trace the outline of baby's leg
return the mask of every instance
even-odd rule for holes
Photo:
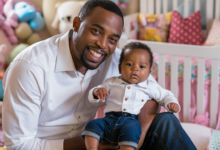
[[[95,138],[90,136],[85,135],[87,136],[85,136],[85,141],[86,149],[89,150],[98,150],[99,141]]]
[[[134,150],[134,147],[125,145],[121,145],[120,148],[120,150]]]

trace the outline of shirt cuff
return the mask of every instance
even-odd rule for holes
[[[63,150],[64,148],[64,140],[62,139],[58,140],[50,140],[46,142],[45,150]]]
[[[94,99],[93,90],[97,88],[98,87],[93,87],[95,88],[92,88],[89,92],[88,98],[91,103],[98,103],[102,100],[98,99]]]

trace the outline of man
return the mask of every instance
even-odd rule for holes
[[[3,125],[5,145],[7,149],[36,150],[65,150],[72,149],[76,150],[85,149],[84,141],[79,137],[86,123],[94,117],[98,107],[92,107],[88,101],[88,91],[93,87],[104,82],[106,78],[118,75],[118,62],[120,51],[115,48],[122,32],[123,26],[123,17],[121,11],[113,2],[106,0],[90,0],[84,5],[79,13],[79,16],[74,19],[73,24],[73,29],[63,35],[57,35],[46,40],[35,44],[23,51],[11,64],[6,72],[4,79],[4,84],[5,94],[3,108]],[[171,114],[164,114],[156,115],[157,107],[154,102],[149,102],[140,114],[139,118],[142,128],[142,140],[144,143],[141,149],[170,149],[182,148],[185,149],[194,148],[192,143],[184,131],[176,118]],[[115,148],[107,146],[100,144],[100,149]],[[146,133],[149,127],[149,131],[146,136]]]

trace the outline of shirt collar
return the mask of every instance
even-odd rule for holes
[[[151,82],[155,82],[154,78],[150,75],[149,75],[148,79],[144,81],[137,84],[135,85],[139,85],[138,86],[143,88],[147,88],[148,84],[147,85],[148,81]],[[121,76],[117,77],[112,83],[113,84],[129,84],[127,82],[123,81]]]
[[[58,42],[58,53],[57,57],[56,62],[55,72],[68,71],[76,71],[76,69],[74,63],[72,59],[72,56],[70,52],[69,42],[69,38],[72,34],[73,30],[71,28],[69,31],[64,34],[60,37],[56,39],[55,43],[57,44]],[[99,65],[98,70],[99,72],[101,69],[101,65]],[[97,70],[96,68],[94,71]]]

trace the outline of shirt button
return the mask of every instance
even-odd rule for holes
[[[78,116],[79,119],[82,117]]]
[[[123,109],[123,111],[126,111],[126,109]]]
[[[143,98],[142,101],[143,102],[144,102]]]
[[[129,98],[125,98],[125,101],[129,100],[127,99]]]
[[[126,87],[129,89],[130,89],[130,86]]]

